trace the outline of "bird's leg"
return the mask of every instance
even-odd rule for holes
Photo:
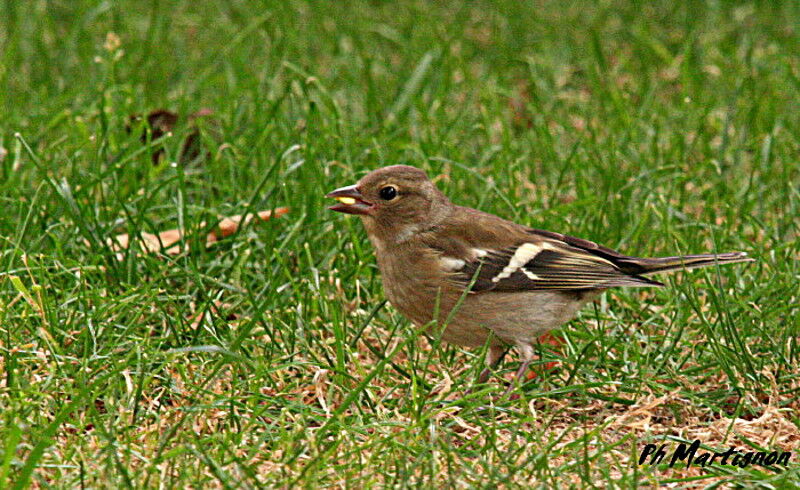
[[[486,358],[487,367],[481,372],[477,380],[478,384],[483,384],[488,380],[493,370],[503,358],[508,351],[508,349],[502,346],[491,345],[489,348]]]
[[[525,380],[525,376],[529,366],[534,358],[534,348],[529,344],[518,344],[517,347],[520,353],[522,359],[522,363],[517,371],[514,379],[503,395],[505,398],[517,385],[521,385]]]

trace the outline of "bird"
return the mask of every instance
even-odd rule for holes
[[[535,345],[539,337],[571,320],[581,307],[597,298],[607,289],[617,287],[661,287],[665,284],[647,277],[653,273],[754,261],[744,252],[644,258],[626,255],[588,240],[518,224],[489,213],[454,204],[436,186],[422,169],[406,165],[392,165],[370,171],[355,184],[339,188],[325,195],[338,201],[329,210],[359,216],[374,250],[386,298],[404,316],[417,326],[431,326],[446,342],[469,348],[487,346],[486,365],[476,381],[484,383],[511,347],[516,348],[522,360],[513,382],[519,385],[535,356]]]

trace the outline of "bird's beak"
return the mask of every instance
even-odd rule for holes
[[[335,199],[340,202],[328,208],[332,210],[349,214],[365,215],[369,214],[374,206],[373,204],[365,200],[355,184],[337,189],[327,194],[326,197]]]

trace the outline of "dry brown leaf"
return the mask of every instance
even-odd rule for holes
[[[188,250],[188,244],[175,245],[184,238],[180,229],[172,229],[156,234],[142,232],[137,236],[132,237],[128,234],[121,234],[109,239],[108,243],[112,250],[119,252],[129,248],[132,240],[141,239],[140,245],[147,253],[156,253],[163,250],[168,255],[176,255]],[[207,235],[206,242],[207,247],[221,239],[235,233],[242,222],[242,215],[222,218],[214,230]],[[289,212],[288,207],[282,207],[272,210],[264,210],[255,214],[248,214],[243,221],[248,224],[256,215],[260,221],[266,221],[275,217],[279,217]],[[201,223],[201,227],[205,227],[206,223]]]
[[[242,215],[234,215],[236,216],[227,217],[220,220],[215,230],[210,233],[207,238],[207,245],[232,234],[237,230],[242,220]],[[274,210],[266,210],[258,212],[257,216],[260,220],[265,221],[275,217],[279,217],[287,213],[289,208],[285,207],[281,207]],[[248,214],[245,219],[245,224],[249,223],[256,215]]]
[[[202,155],[210,153],[202,146],[201,133],[210,135],[213,140],[221,140],[220,121],[213,117],[214,113],[212,109],[202,108],[200,110],[190,115],[189,120],[191,124],[192,131],[184,140],[179,158],[180,162],[185,164],[191,162]]]
[[[152,253],[159,252],[163,245],[167,254],[172,255],[177,255],[181,250],[179,246],[170,246],[182,240],[182,235],[178,229],[174,229],[156,234],[158,235],[142,232],[139,236],[141,239],[141,245],[146,252]],[[131,239],[129,234],[120,234],[109,240],[109,245],[113,250],[118,251],[129,248]]]
[[[206,108],[202,108],[196,112],[188,116],[191,130],[184,140],[178,159],[181,163],[189,163],[204,153],[201,142],[201,128],[211,128],[210,135],[218,137],[219,122],[213,116],[213,110]],[[155,141],[174,131],[181,118],[178,114],[165,109],[158,109],[150,112],[145,118],[138,114],[130,115],[126,128],[129,134],[133,129],[135,124],[145,119],[151,133],[151,140]],[[151,157],[153,165],[157,165],[164,152],[163,145],[157,145],[153,150]],[[141,133],[140,139],[143,143],[147,142],[147,130]]]

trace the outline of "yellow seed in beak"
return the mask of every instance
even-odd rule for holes
[[[340,202],[346,205],[351,205],[356,203],[356,199],[349,197],[337,197],[336,199]]]

